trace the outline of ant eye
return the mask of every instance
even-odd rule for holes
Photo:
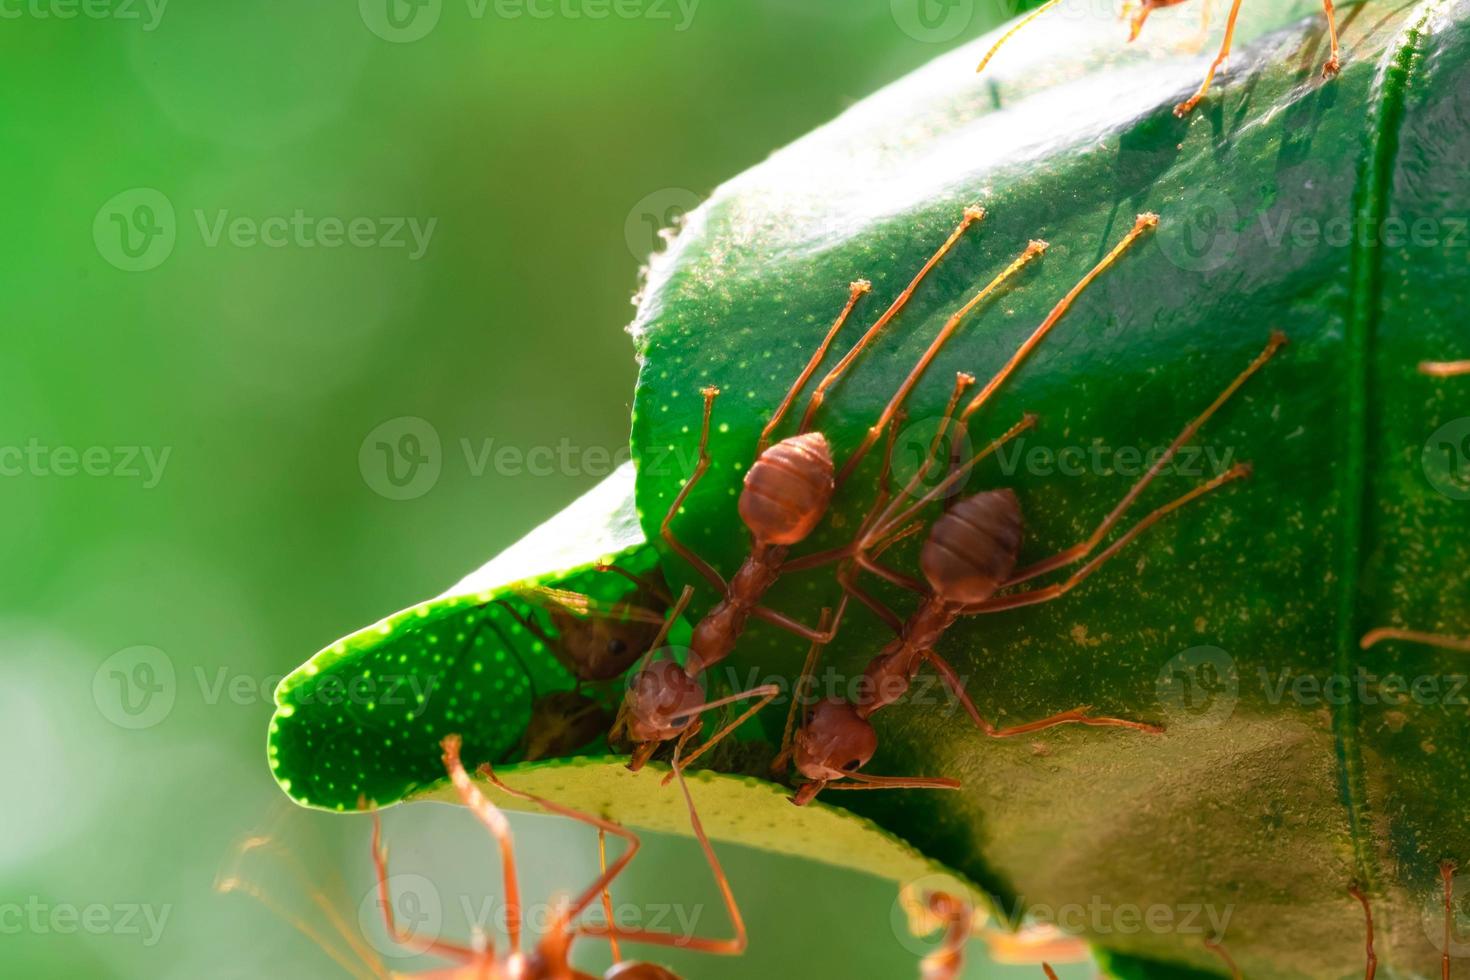
[[[861,759],[853,759],[841,768],[845,771],[856,771],[861,765]]]
[[[621,655],[627,652],[628,647],[625,641],[616,637],[608,642],[608,651],[614,655]]]

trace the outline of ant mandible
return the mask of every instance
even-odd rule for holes
[[[1194,95],[1174,108],[1175,115],[1182,118],[1190,113],[1208,93],[1216,74],[1228,58],[1231,50],[1242,0],[1232,0],[1223,42],[1218,54],[1211,64],[1201,85]],[[1137,0],[1123,4],[1122,17],[1130,22],[1130,42],[1136,40],[1152,12],[1159,9],[1176,6],[1189,0]],[[1322,69],[1322,77],[1334,78],[1341,70],[1340,48],[1333,0],[1322,0],[1329,31],[1331,52]],[[1048,0],[1003,35],[982,59],[976,70],[981,73],[1003,45],[1035,19],[1062,1]],[[1199,0],[1202,4],[1202,17],[1207,27],[1211,0]]]

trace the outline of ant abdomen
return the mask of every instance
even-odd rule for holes
[[[949,602],[966,605],[981,602],[991,597],[1012,575],[1018,559],[1023,537],[1023,521],[1019,501],[1012,490],[1002,489],[979,493],[960,500],[935,521],[921,551],[920,563],[923,574],[936,595]]]
[[[808,779],[819,781],[838,779],[864,767],[878,749],[878,737],[871,723],[862,717],[854,705],[842,698],[828,697],[815,704],[806,723],[795,734],[793,759],[798,770]]]
[[[744,487],[739,499],[739,513],[758,544],[779,546],[795,545],[809,536],[825,515],[834,491],[834,465],[828,440],[820,433],[808,432],[785,439],[769,447],[759,456],[745,476]]]

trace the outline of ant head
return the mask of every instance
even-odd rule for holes
[[[966,605],[983,601],[991,597],[1011,575],[1015,568],[1022,541],[1022,516],[1019,501],[1010,489],[980,493],[960,500],[934,522],[921,551],[920,563],[923,574],[936,595],[949,602]]]
[[[604,976],[604,980],[682,980],[679,976],[663,967],[653,964],[642,962],[624,961],[611,967]]]
[[[877,750],[878,738],[871,724],[860,716],[852,704],[840,698],[830,697],[817,702],[794,738],[794,761],[799,772],[808,779],[816,781],[838,779],[865,766]]]
[[[552,613],[551,618],[566,653],[577,666],[577,675],[586,681],[604,681],[620,677],[649,648],[659,631],[659,623],[608,616],[582,616],[564,613]]]
[[[694,710],[705,702],[705,693],[697,678],[693,677],[677,662],[666,659],[655,659],[633,677],[626,695],[627,713],[626,722],[629,736],[636,742],[660,742],[676,736],[699,720]]]
[[[822,433],[808,432],[782,440],[766,449],[747,472],[739,502],[739,514],[757,542],[777,546],[792,546],[808,537],[825,515],[834,491],[834,466],[829,445]]]

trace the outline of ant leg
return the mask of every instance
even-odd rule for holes
[[[720,940],[635,929],[610,928],[609,932],[627,941],[667,947],[683,948],[716,955],[738,955],[744,952],[748,944],[746,927],[728,880],[703,827],[683,773],[686,763],[682,764],[676,748],[672,771],[677,778],[689,812],[691,826],[709,865],[721,894],[735,934],[732,938]]]
[[[1377,628],[1364,635],[1361,641],[1361,648],[1367,649],[1380,642],[1391,640],[1401,640],[1458,652],[1470,652],[1470,638],[1464,638],[1391,628]]]
[[[666,543],[687,562],[719,592],[724,593],[727,588],[726,582],[714,568],[679,540],[672,530],[672,521],[682,507],[690,492],[707,471],[710,464],[708,445],[713,402],[720,392],[717,387],[707,387],[702,390],[704,402],[703,419],[696,467],[675,498],[661,524],[661,534]]]
[[[1331,48],[1330,58],[1324,63],[1322,70],[1323,78],[1333,78],[1340,72],[1341,66],[1339,40],[1335,17],[1335,13],[1333,0],[1322,0],[1325,15],[1327,19]]]
[[[689,756],[683,760],[682,765],[677,761],[686,738],[682,736],[675,752],[675,768],[681,771],[736,730],[750,718],[773,701],[781,691],[775,684],[760,686],[709,702],[676,717],[694,716],[722,706],[753,697],[759,699],[739,715],[727,723],[705,741]],[[675,774],[673,770],[663,778],[661,785],[666,785]],[[684,735],[693,735],[692,727]]]
[[[1463,360],[1459,361],[1439,362],[1425,361],[1420,363],[1418,369],[1422,374],[1438,377],[1451,377],[1470,374],[1470,360]]]
[[[879,600],[860,587],[856,582],[851,567],[845,567],[838,577],[845,593],[856,598],[879,618],[896,634],[901,633],[903,629],[903,620]]]
[[[1231,49],[1242,0],[1232,0],[1232,5],[1227,20],[1225,34],[1221,49],[1207,71],[1205,78],[1197,92],[1191,97],[1175,107],[1174,114],[1181,119],[1190,113],[1207,94],[1218,70],[1228,59]]]
[[[1275,330],[1264,350],[1217,397],[1204,411],[1186,426],[1113,509],[1084,541],[1062,552],[1022,569],[1006,585],[1018,584],[1081,560],[1093,552],[1136,500],[1169,463],[1183,445],[1195,436],[1202,427],[1242,386],[1247,380],[1264,366],[1287,341],[1284,334]]]
[[[1374,946],[1374,931],[1371,907],[1365,892],[1354,882],[1348,889],[1350,895],[1359,901],[1364,911],[1366,930],[1366,957],[1365,980],[1375,980],[1377,963],[1377,959]]]
[[[752,609],[752,615],[762,621],[792,633],[807,641],[828,644],[834,639],[839,629],[848,604],[848,596],[844,594],[838,605],[835,616],[829,628],[825,630],[814,629],[768,607],[757,606]]]
[[[1041,965],[1048,980],[1059,980],[1059,979],[1053,968],[1048,963],[1044,962]]]
[[[845,324],[860,298],[871,290],[871,283],[865,279],[851,282],[848,300],[825,336],[763,430],[757,444],[756,455],[760,456],[771,445],[772,435],[790,409],[800,391],[804,387],[828,352],[833,341]]]
[[[926,453],[903,490],[904,497],[913,496],[926,478],[937,457],[941,445],[952,427],[963,437],[965,427],[954,420],[960,401],[966,391],[976,383],[973,374],[958,372],[950,396]],[[891,511],[897,506],[891,486],[892,455],[899,422],[895,416],[885,451],[882,475],[881,491],[871,511],[860,527],[858,550],[860,552],[886,533],[875,529],[895,526],[891,519]]]
[[[1114,727],[1127,728],[1153,734],[1162,734],[1163,728],[1147,723],[1112,717],[1089,715],[1086,705],[1039,720],[999,729],[981,715],[966,691],[961,680],[948,662],[933,650],[926,650],[921,657],[930,664],[976,725],[988,737],[999,739],[1013,737],[1067,724],[1076,724],[1095,727]]]
[[[547,811],[594,827],[601,833],[610,833],[623,839],[628,844],[624,852],[589,885],[570,906],[558,913],[561,927],[574,919],[596,900],[629,865],[641,847],[641,841],[636,833],[614,822],[555,802],[510,786],[502,781],[489,764],[479,766],[478,772],[499,790],[511,796],[531,802]],[[472,790],[479,796],[479,791],[469,784]],[[613,925],[609,922],[609,932]]]
[[[520,950],[521,909],[512,834],[504,814],[474,786],[463,766],[460,756],[462,740],[459,735],[446,735],[441,742],[444,765],[463,803],[497,840],[502,860],[503,884],[507,909],[507,930],[510,950]],[[386,899],[385,883],[383,894]]]
[[[380,959],[364,940],[356,926],[349,928],[339,910],[342,903],[334,900],[319,887],[292,850],[269,836],[252,835],[241,842],[236,851],[234,864],[229,872],[222,871],[214,883],[214,890],[220,894],[243,893],[252,897],[319,947],[323,953],[357,980],[391,980]],[[243,867],[247,856],[257,852],[269,853],[281,860],[299,890],[310,897],[312,905],[321,911],[348,951],[341,949],[331,937],[277,900],[270,891],[244,876]],[[367,809],[366,799],[359,799],[359,809]],[[333,885],[339,885],[334,876]]]
[[[1051,8],[1058,4],[1061,0],[1046,0],[1048,1],[1024,18],[1001,37],[986,54],[976,68],[976,73],[983,72],[989,63],[1002,47],[1016,34],[1028,26],[1031,22]]]
[[[601,876],[606,876],[608,868],[606,849],[606,829],[599,827],[598,832],[599,870]],[[601,892],[601,901],[606,922],[611,926],[614,922],[614,910],[609,886],[604,886]],[[610,954],[614,965],[620,964],[622,958],[619,944],[615,935],[610,933],[608,938]]]
[[[943,257],[947,254],[969,227],[983,219],[986,213],[982,207],[972,206],[966,208],[959,223],[950,235],[888,308],[838,363],[819,383],[811,395],[800,425],[800,432],[811,431],[814,416],[825,400],[826,393],[846,372],[854,361],[869,345],[907,303],[917,288]]]
[[[970,402],[959,416],[962,422],[968,421],[1021,364],[1031,352],[1066,314],[1091,283],[1121,258],[1141,236],[1157,227],[1159,217],[1152,213],[1145,213],[1138,216],[1133,227],[1106,256],[1089,271],[1056,305],[1046,318],[1021,345],[1011,358]]]
[[[971,932],[973,912],[968,903],[961,899],[944,892],[936,891],[928,896],[929,911],[943,923],[944,935],[940,948],[926,956],[921,963],[921,977],[925,980],[958,980],[964,966],[964,951]]]
[[[1217,937],[1205,938],[1203,944],[1205,948],[1214,953],[1222,960],[1230,971],[1233,980],[1241,980],[1241,973],[1233,958]]]
[[[1454,914],[1453,907],[1453,877],[1457,867],[1454,861],[1446,860],[1441,862],[1439,868],[1443,886],[1444,928],[1442,952],[1442,980],[1450,980],[1451,956]]]
[[[1005,445],[1036,425],[1038,417],[1028,413],[1017,423],[983,449],[948,474],[945,479],[921,495],[906,509],[898,512],[903,498],[896,498],[875,521],[859,542],[859,547],[871,547],[892,533],[894,528],[900,528],[897,534],[906,534],[910,525],[930,503],[946,495],[956,486],[980,463]],[[924,474],[920,471],[905,489],[905,496],[911,495]]]
[[[594,566],[594,570],[600,573],[612,573],[620,576],[667,604],[672,604],[674,600],[672,595],[665,586],[647,577],[629,571],[615,564],[607,563],[599,563]]]
[[[789,706],[778,753],[770,768],[772,775],[780,775],[790,758],[797,717],[806,698],[823,646],[814,642],[810,646],[801,671],[792,686]],[[826,629],[831,610],[823,609],[819,620],[818,629]]]
[[[839,488],[843,485],[899,412],[910,394],[941,350],[958,329],[962,321],[1035,258],[1041,255],[1049,245],[1045,241],[1032,240],[1022,253],[980,290],[958,311],[950,317],[904,380],[836,477],[835,482]]]
[[[1238,464],[1225,473],[1194,489],[1147,515],[1094,558],[1081,567],[1063,582],[1022,592],[998,596],[964,608],[963,615],[997,612],[1043,603],[1060,597],[1081,583],[1107,561],[1160,520],[1174,511],[1230,482],[1247,477],[1251,471],[1250,464]],[[1016,584],[1021,579],[1014,579],[1005,586]]]

